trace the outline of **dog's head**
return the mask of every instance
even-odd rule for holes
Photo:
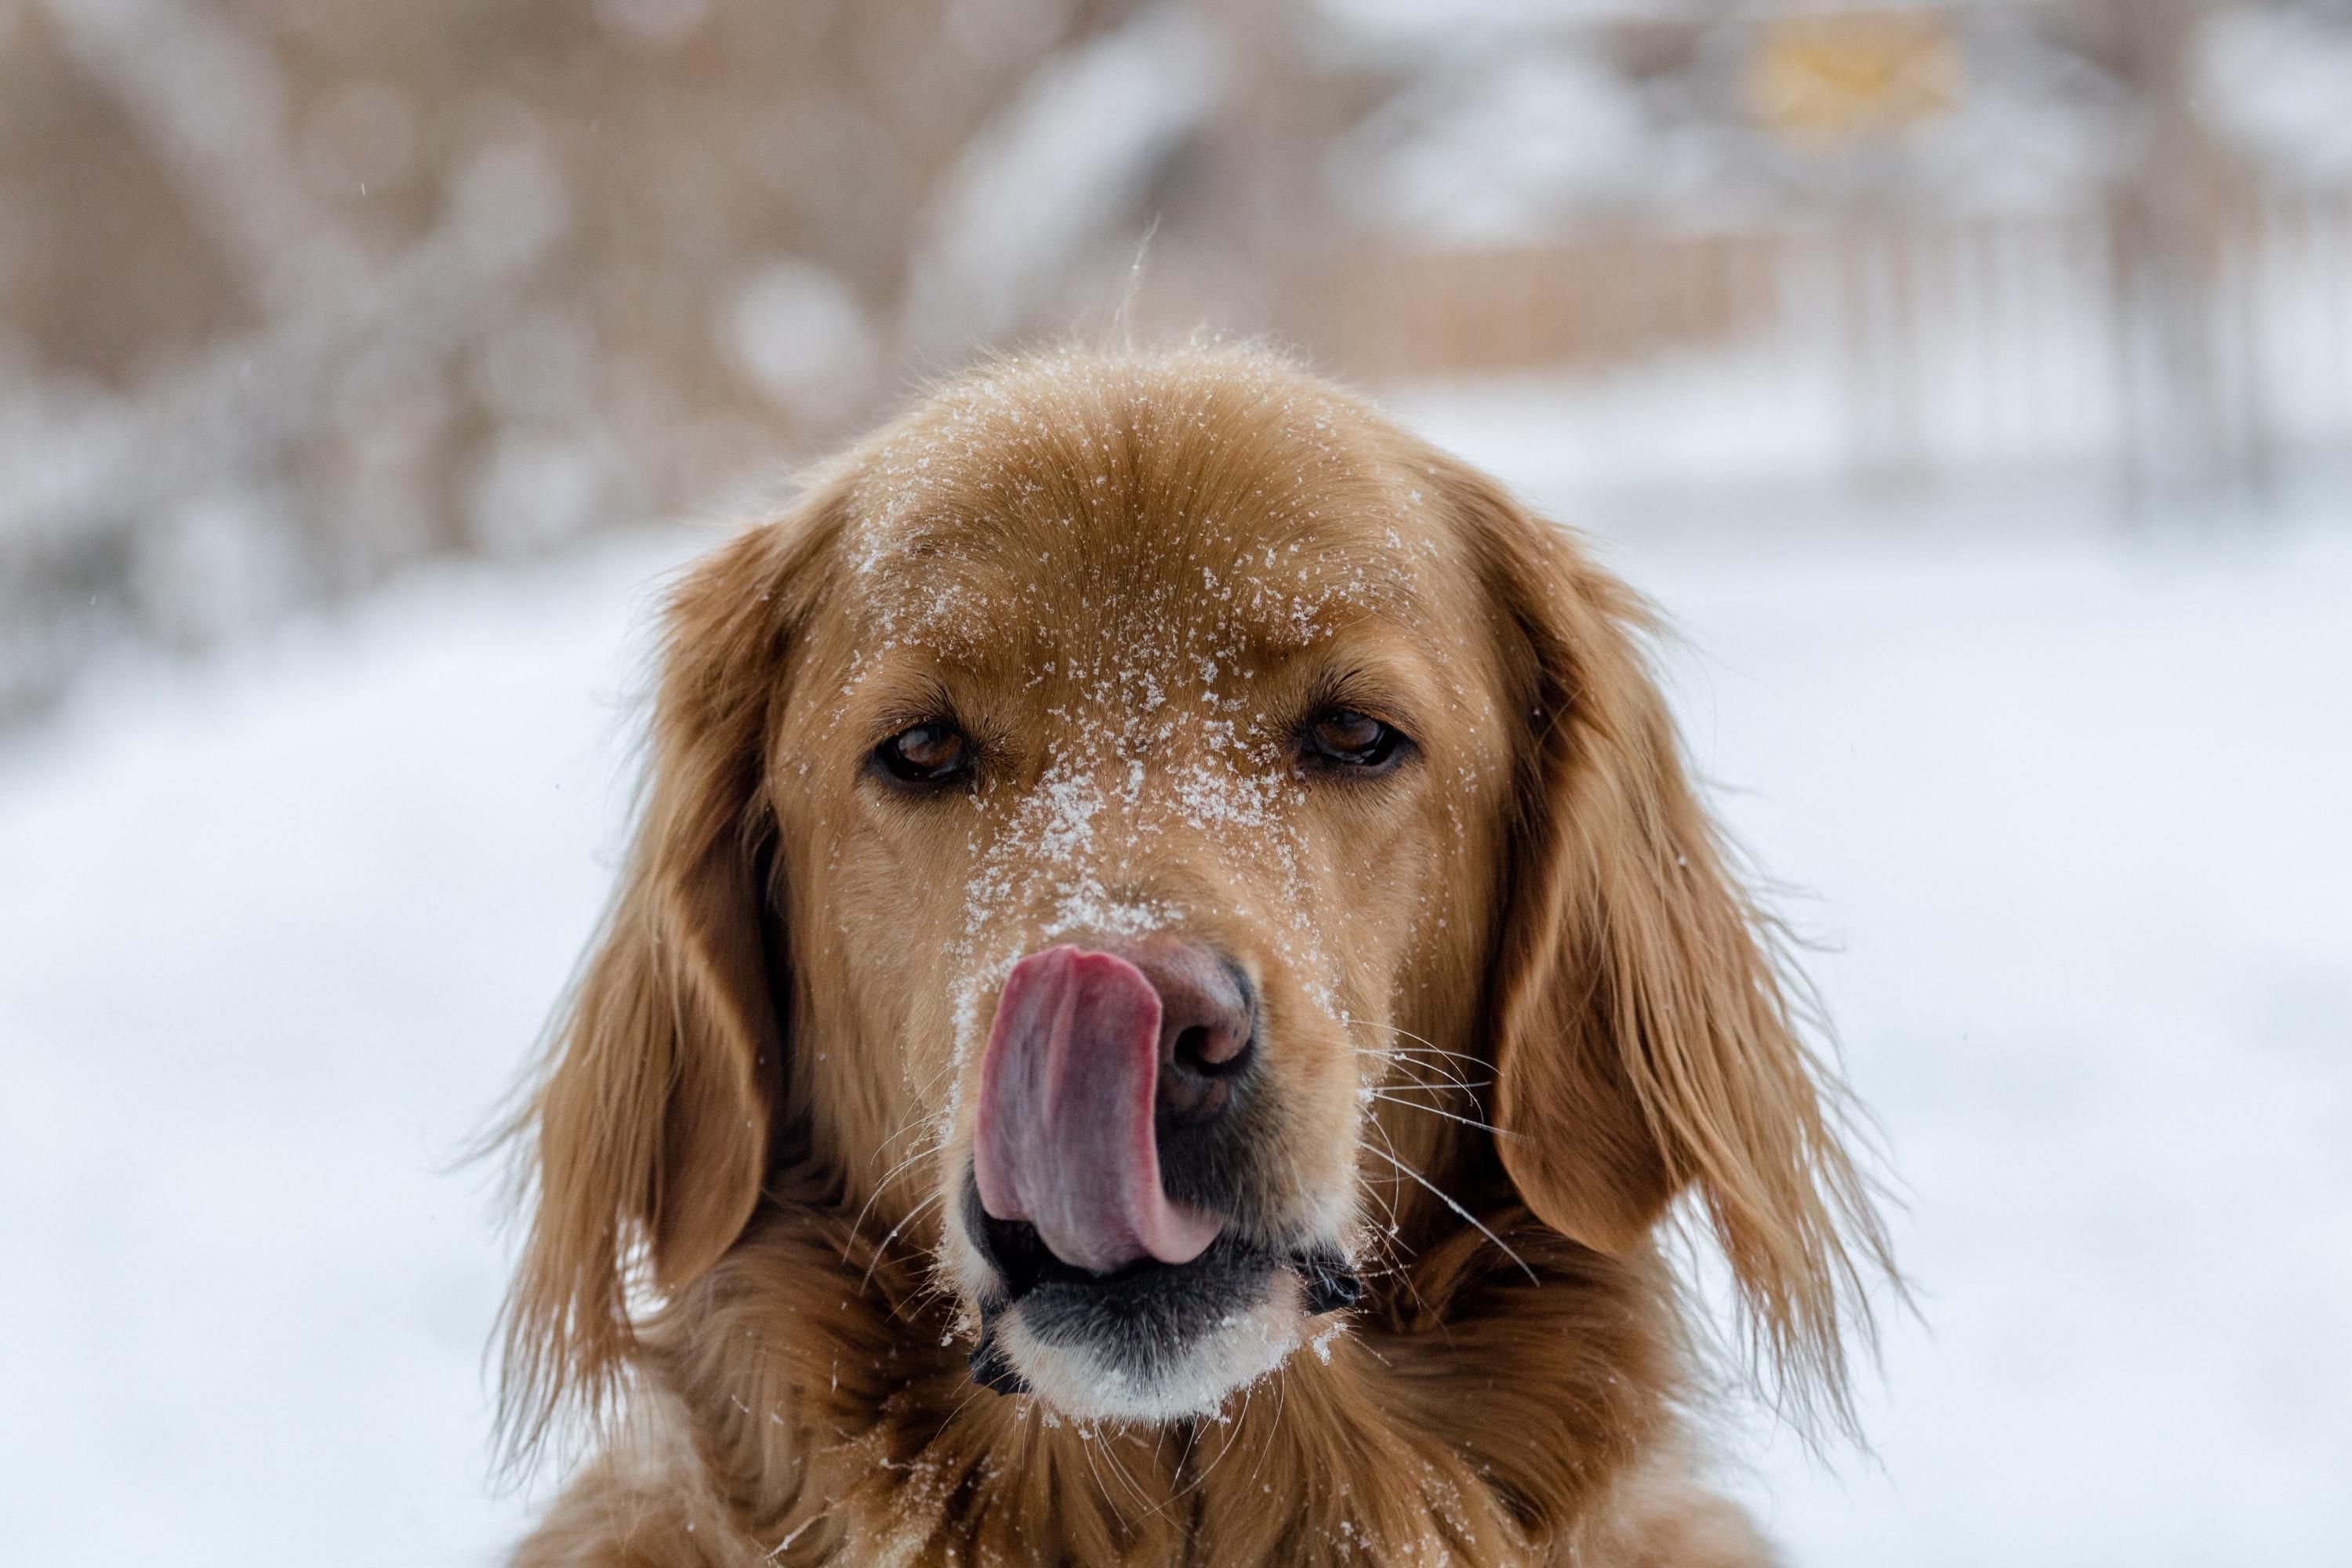
[[[1823,1079],[1792,1030],[1765,931],[1725,869],[1638,647],[1640,606],[1563,534],[1357,402],[1259,353],[1208,350],[1169,356],[1021,361],[936,395],[822,477],[795,515],[745,533],[695,569],[676,595],[656,722],[653,790],[624,889],[534,1105],[539,1206],[510,1314],[510,1373],[527,1402],[604,1377],[626,1354],[631,1259],[674,1292],[711,1268],[766,1201],[829,1202],[876,1233],[925,1239],[975,1336],[974,1376],[1080,1415],[1150,1419],[1208,1411],[1286,1356],[1309,1319],[1352,1300],[1361,1268],[1514,1199],[1566,1237],[1608,1253],[1638,1248],[1675,1196],[1693,1187],[1775,1350],[1834,1379],[1847,1230],[1875,1241],[1865,1199],[1823,1118]]]

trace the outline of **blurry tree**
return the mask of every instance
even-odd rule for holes
[[[1026,321],[1102,228],[1121,219],[1215,101],[1218,47],[1189,10],[1108,0],[531,0],[486,6],[457,0],[0,0],[0,712],[37,700],[95,648],[128,632],[191,642],[360,584],[426,551],[538,551],[614,521],[664,515],[775,479],[785,461],[866,416],[908,366],[940,368]]]
[[[1973,419],[2114,447],[2166,482],[2259,468],[2284,405],[2300,439],[2352,433],[2352,387],[2316,418],[2352,340],[2313,329],[2352,295],[2352,140],[2339,105],[2352,58],[2351,0],[0,0],[0,718],[39,705],[103,648],[133,640],[196,646],[440,552],[537,552],[615,522],[745,505],[908,383],[1019,335],[1113,321],[1279,331],[1343,372],[1396,378],[1616,368],[1767,342],[1832,365],[1843,450],[1858,473],[1917,475],[1931,466],[1956,344],[1987,363]]]

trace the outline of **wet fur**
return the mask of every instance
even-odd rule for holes
[[[1839,1141],[1837,1084],[1800,1038],[1773,935],[1727,868],[1643,659],[1644,609],[1572,542],[1482,477],[1269,354],[1218,349],[1008,363],[944,391],[823,474],[794,514],[744,533],[692,571],[673,597],[644,822],[614,911],[513,1131],[527,1158],[533,1220],[506,1321],[508,1436],[525,1453],[577,1415],[594,1446],[518,1563],[1180,1564],[1741,1564],[1769,1560],[1747,1521],[1692,1479],[1686,1323],[1658,1237],[1674,1199],[1688,1194],[1730,1263],[1761,1365],[1796,1405],[1840,1414],[1864,1272],[1891,1272],[1868,1194]],[[976,477],[925,511],[976,551],[1024,479],[1148,520],[1224,498],[1301,488],[1364,514],[1369,540],[1438,530],[1477,680],[1476,737],[1503,760],[1423,898],[1453,917],[1415,935],[1410,971],[1381,976],[1404,1028],[1451,1054],[1396,1058],[1368,1120],[1353,1121],[1344,1062],[1286,1100],[1290,1121],[1349,1130],[1368,1234],[1366,1300],[1208,1418],[1087,1426],[973,1384],[971,1310],[941,1267],[941,1211],[902,1170],[958,1159],[948,1125],[932,1146],[853,1034],[903,1026],[902,1001],[874,994],[838,942],[841,870],[803,844],[822,783],[793,797],[788,706],[864,522],[914,480],[895,455],[948,433]]]

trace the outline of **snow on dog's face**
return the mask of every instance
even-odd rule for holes
[[[1216,1410],[1370,1281],[1384,1324],[1423,1320],[1409,1267],[1462,1279],[1497,1220],[1538,1223],[1598,1254],[1636,1258],[1676,1194],[1693,1190],[1775,1365],[1837,1403],[1853,1239],[1883,1263],[1884,1241],[1781,989],[1769,929],[1728,873],[1641,650],[1639,601],[1490,482],[1328,387],[1258,353],[1028,360],[950,386],[845,456],[788,518],[747,531],[696,565],[670,599],[646,805],[613,912],[558,1026],[547,1072],[520,1119],[536,1203],[508,1312],[506,1412],[526,1442],[571,1399],[607,1400],[649,1349],[632,1290],[648,1283],[673,1306],[660,1331],[688,1335],[787,1256],[806,1291],[751,1340],[794,1346],[829,1394],[896,1333],[929,1365],[941,1346],[925,1275],[954,1304],[976,1382],[1085,1416],[1150,1420]]]
[[[1359,1167],[1389,1171],[1366,1138],[1367,1107],[1423,1036],[1481,950],[1485,909],[1457,907],[1463,865],[1486,865],[1508,781],[1476,575],[1434,502],[1360,407],[1257,362],[1036,363],[958,389],[889,431],[839,475],[827,557],[799,637],[770,764],[801,1014],[788,1058],[813,1135],[884,1231],[917,1216],[976,1335],[975,1377],[1082,1416],[1158,1417],[1203,1411],[1282,1361],[1313,1317],[1349,1301],[1368,1240]]]
[[[760,1533],[824,1555],[1290,1560],[1292,1543],[1385,1560],[1475,1537],[1512,1561],[1576,1539],[1661,1431],[1676,1342],[1651,1231],[1681,1195],[1709,1226],[1781,1391],[1843,1410],[1843,1342],[1862,1265],[1886,1258],[1866,1187],[1835,1136],[1835,1088],[1793,1028],[1768,927],[1729,874],[1643,653],[1640,601],[1490,480],[1264,353],[1212,351],[1019,361],[939,392],[827,469],[791,515],[745,531],[692,567],[669,598],[645,807],[621,887],[520,1117],[532,1212],[507,1312],[505,1418],[524,1448],[570,1409],[642,1408],[563,1508],[562,1530],[637,1528],[647,1478]],[[1259,1492],[1314,1502],[1293,1527]]]

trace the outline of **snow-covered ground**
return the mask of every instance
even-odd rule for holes
[[[1685,721],[1738,829],[1772,870],[1811,889],[1790,910],[1837,947],[1814,963],[1844,1038],[1853,1078],[1889,1132],[1911,1206],[1900,1235],[1926,1325],[1892,1324],[1885,1393],[1868,1417],[1879,1458],[1822,1476],[1783,1445],[1757,1489],[1801,1561],[1823,1564],[2245,1564],[2339,1562],[2352,1531],[2352,553],[2342,533],[2116,550],[2111,542],[1790,560],[1630,563],[1687,629]]]
[[[1899,1231],[1925,1321],[1891,1321],[1885,1382],[1868,1410],[1876,1458],[1766,1445],[1741,1482],[1806,1564],[2195,1565],[2337,1561],[2352,1533],[2352,554],[2351,515],[2270,532],[2126,544],[2084,529],[1895,542],[1855,530],[1794,545],[1731,537],[1611,547],[1685,633],[1673,663],[1693,742],[1738,829],[1833,949],[1817,961],[1856,1082],[1885,1123],[1911,1205]],[[619,839],[645,584],[692,542],[661,535],[520,576],[445,569],[227,660],[110,679],[59,720],[0,752],[0,1534],[13,1563],[425,1564],[486,1561],[528,1506],[487,1492],[482,1350],[502,1273],[486,1181],[449,1167],[523,1055],[595,916]]]

